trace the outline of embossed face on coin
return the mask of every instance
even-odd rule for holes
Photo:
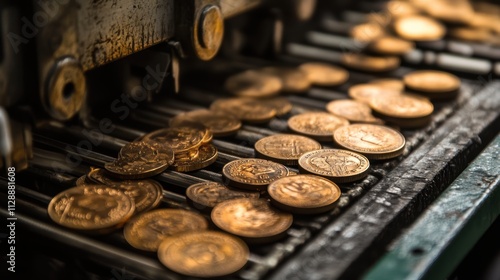
[[[344,69],[340,67],[325,63],[317,62],[309,62],[309,63],[300,64],[299,68],[305,72],[308,78],[312,84],[320,86],[337,86],[342,84],[346,82],[349,77],[349,73]]]
[[[202,124],[206,127],[209,128],[215,137],[219,137],[231,135],[238,131],[241,127],[241,121],[234,117],[230,115],[219,112],[216,112],[204,109],[190,111],[177,115],[170,121],[170,126],[179,126],[180,123],[187,121],[197,122]]]
[[[248,158],[246,159],[235,160],[226,164],[223,168],[223,174],[229,185],[240,188],[252,190],[260,190],[265,188],[268,184],[277,179],[288,175],[288,170],[284,165],[267,160],[252,158]]]
[[[225,83],[224,86],[227,91],[235,95],[242,97],[266,97],[273,96],[279,93],[280,90],[282,90],[283,86],[282,80],[278,77],[271,75],[267,75],[258,71],[254,70],[249,70],[236,74],[228,78]]]
[[[259,140],[255,144],[255,150],[258,157],[268,159],[287,165],[298,165],[298,158],[304,153],[310,151],[321,149],[321,145],[316,141],[307,137],[290,134],[277,134],[265,137]]]
[[[325,112],[309,112],[293,116],[288,121],[288,125],[290,129],[297,133],[305,135],[315,139],[319,141],[331,141],[331,136],[336,129],[349,124],[348,120],[333,115]]]
[[[276,114],[276,110],[271,106],[257,100],[245,98],[229,98],[225,99],[219,99],[213,102],[210,107],[210,110],[217,112],[225,112],[232,115],[238,119],[244,122],[255,123],[262,123],[270,121]]]
[[[259,192],[247,192],[232,190],[221,184],[216,182],[204,182],[191,185],[186,191],[186,196],[195,206],[198,209],[204,210],[205,209],[210,210],[217,204],[227,200],[239,198],[259,198]]]

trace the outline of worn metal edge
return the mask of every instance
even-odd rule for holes
[[[383,254],[386,247],[399,234],[401,229],[412,223],[420,214],[465,168],[470,160],[482,150],[487,142],[495,136],[500,126],[500,98],[495,98],[496,91],[500,90],[500,82],[494,81],[471,97],[466,104],[440,127],[419,147],[345,212],[339,217],[327,226],[306,245],[268,276],[271,279],[349,279],[358,278]]]
[[[397,240],[392,248],[362,279],[366,280],[385,279],[389,276],[394,279],[444,279],[448,277],[468,252],[486,231],[500,213],[500,134],[478,157],[443,193],[404,234]]]

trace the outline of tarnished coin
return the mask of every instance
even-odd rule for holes
[[[210,107],[210,110],[217,112],[225,112],[232,115],[238,119],[244,122],[255,123],[264,123],[269,121],[276,116],[276,110],[272,107],[264,103],[257,100],[246,98],[228,98],[226,99],[219,99],[213,102]]]
[[[222,202],[215,206],[211,213],[211,218],[214,224],[219,228],[227,232],[238,236],[251,243],[261,243],[274,241],[284,236],[286,230],[291,226],[293,219],[292,215],[273,208],[265,199],[241,198]]]
[[[234,117],[230,115],[220,112],[216,112],[204,109],[199,109],[179,114],[172,118],[170,122],[170,126],[179,126],[182,122],[189,121],[196,122],[200,123],[206,127],[212,132],[215,137],[221,137],[231,135],[237,132],[241,127],[241,121]]]
[[[199,154],[195,157],[188,157],[188,156],[180,158],[176,158],[174,162],[169,168],[179,172],[188,172],[204,168],[210,165],[215,162],[218,156],[218,152],[216,147],[211,144],[203,144],[199,149]]]
[[[288,121],[288,125],[291,130],[297,133],[305,135],[319,141],[331,141],[331,137],[334,131],[338,128],[349,124],[349,121],[343,118],[335,116],[329,113],[323,112],[307,112],[291,117]]]
[[[248,192],[232,190],[225,186],[219,183],[215,182],[202,182],[190,186],[186,191],[186,195],[189,201],[196,209],[205,211],[210,210],[218,204],[224,201],[233,199],[242,198],[259,198],[260,194],[257,192]]]
[[[358,53],[347,53],[342,55],[341,62],[347,67],[358,70],[370,72],[385,72],[390,71],[395,69],[400,66],[400,61],[399,57],[395,56],[377,57],[379,56],[369,56],[364,54]]]
[[[288,170],[284,165],[274,162],[268,160],[252,158],[248,158],[231,161],[224,166],[222,171],[224,177],[227,181],[228,185],[239,188],[251,190],[264,190],[268,184],[275,180],[288,175]]]
[[[103,232],[115,229],[123,225],[133,214],[135,210],[135,206],[131,198],[121,191],[117,189],[102,185],[83,185],[68,189],[56,195],[49,204],[48,209],[48,214],[53,221],[65,227],[90,232]]]
[[[110,163],[106,163],[104,167],[113,176],[122,179],[140,179],[154,176],[164,171],[169,165],[173,163],[174,157],[173,151],[167,146],[156,141],[144,140],[127,143],[121,150],[118,159]]]
[[[185,126],[179,126],[166,128],[157,130],[147,134],[141,139],[146,140],[150,140],[164,144],[171,148],[176,155],[181,153],[185,153],[190,151],[195,150],[201,146],[204,142],[207,133],[206,128],[202,128],[191,125],[187,125]]]
[[[372,115],[371,108],[366,104],[355,100],[345,99],[343,100],[334,100],[328,103],[326,106],[327,111],[335,115],[346,119],[350,122],[359,123],[375,123],[380,124],[384,122],[377,118]]]
[[[206,230],[208,227],[208,221],[202,216],[194,212],[180,209],[159,209],[151,211],[145,212],[131,219],[125,226],[123,231],[126,241],[135,248],[146,251],[156,251],[163,240],[167,237],[186,232]]]
[[[372,99],[379,99],[383,100],[388,96],[398,96],[402,93],[400,91],[384,86],[373,84],[359,84],[350,87],[348,91],[348,95],[352,98],[358,101],[368,104],[370,103]]]
[[[340,188],[333,182],[322,177],[311,175],[301,175],[290,177],[286,177],[275,181],[268,186],[268,191],[273,203],[276,207],[288,212],[300,214],[313,214],[325,212],[334,208],[341,194]]]
[[[302,93],[306,91],[311,87],[311,83],[307,76],[307,74],[300,69],[287,67],[266,67],[259,70],[263,73],[270,75],[275,76],[281,79],[282,85],[282,91],[290,93]]]
[[[389,36],[385,36],[376,39],[371,42],[367,47],[368,50],[375,53],[383,55],[396,56],[403,55],[409,52],[415,48],[414,43],[409,41],[404,40],[396,37]]]
[[[383,78],[379,79],[376,79],[369,82],[369,84],[371,84],[383,87],[384,88],[393,89],[393,90],[401,92],[402,91],[405,89],[405,85],[403,81],[399,79],[391,78]]]
[[[342,68],[330,64],[318,62],[310,62],[299,65],[301,66],[298,67],[306,73],[308,78],[312,84],[320,86],[336,86],[340,85],[344,83],[348,80],[349,76],[349,72]]]
[[[377,22],[372,21],[374,22],[367,22],[359,24],[351,28],[350,32],[350,37],[358,41],[363,42],[369,42],[377,39],[385,35],[386,32],[384,28]]]
[[[276,116],[281,116],[285,115],[291,111],[293,106],[291,102],[287,99],[283,97],[273,97],[275,98],[262,99],[258,100],[263,104],[272,108],[276,110]]]
[[[305,153],[299,160],[299,168],[302,173],[309,173],[325,177],[336,183],[345,183],[359,180],[367,176],[370,165],[368,158],[358,153],[346,150],[338,149],[324,149]]]
[[[405,145],[405,138],[401,133],[391,128],[385,126],[368,124],[354,124],[349,126],[343,127],[335,131],[334,136],[334,141],[343,148],[360,153],[371,159],[387,159],[397,157],[403,153]]]
[[[227,91],[235,95],[242,97],[251,97],[255,98],[266,97],[272,96],[278,94],[283,87],[282,80],[275,76],[271,75],[267,75],[254,70],[248,70],[243,72],[236,74],[228,78],[225,83],[224,86]]]
[[[321,149],[321,144],[314,140],[307,137],[291,134],[277,134],[265,137],[259,140],[255,144],[255,150],[257,157],[271,160],[287,165],[297,165],[299,157],[306,152]]]
[[[225,276],[236,272],[245,266],[249,257],[249,250],[246,244],[241,240],[236,237],[221,232],[209,231],[202,231],[200,232],[192,232],[166,238],[159,247],[158,252],[158,257],[161,263],[173,271],[188,276],[206,278],[211,278]]]
[[[416,95],[404,93],[406,94],[394,95],[388,95],[383,99],[373,98],[370,102],[370,107],[385,120],[396,124],[402,127],[418,127],[426,125],[430,121],[430,117],[434,109],[433,105],[427,98]]]
[[[403,77],[404,82],[407,88],[418,92],[426,95],[431,98],[448,98],[456,96],[461,83],[458,77],[452,74],[446,72],[433,70],[422,70],[418,71],[415,71],[408,74]]]
[[[432,18],[426,16],[418,15],[412,15],[395,19],[394,24],[394,29],[397,35],[404,39],[414,41],[434,41],[443,38],[446,32],[446,28],[440,23]]]

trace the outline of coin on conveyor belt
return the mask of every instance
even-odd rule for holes
[[[188,157],[190,156],[176,158],[173,164],[169,168],[179,172],[190,172],[196,170],[202,169],[210,165],[215,162],[218,156],[218,152],[216,147],[212,144],[204,144],[199,148],[199,152],[196,157]]]
[[[355,100],[368,104],[369,104],[372,99],[383,99],[389,96],[400,96],[401,92],[390,87],[376,84],[356,84],[358,85],[351,86],[348,91],[348,95]]]
[[[386,3],[386,9],[388,12],[392,17],[402,17],[419,14],[421,11],[416,7],[412,4],[408,2],[397,0],[392,0]]]
[[[299,157],[306,152],[321,149],[321,144],[314,140],[304,136],[289,134],[276,134],[262,138],[255,143],[255,152],[257,157],[270,160],[287,165],[297,165]]]
[[[242,198],[259,198],[260,194],[257,192],[251,192],[239,191],[231,189],[219,183],[215,182],[201,182],[203,183],[192,184],[186,191],[186,195],[190,204],[195,208],[199,210],[211,211],[211,209],[221,202],[233,199]]]
[[[386,36],[375,39],[368,44],[367,49],[372,52],[383,55],[396,56],[403,55],[413,50],[415,46],[413,42],[390,36]]]
[[[246,97],[259,98],[273,96],[278,94],[282,90],[283,86],[282,80],[278,77],[272,75],[268,75],[255,70],[248,70],[243,72],[236,74],[228,78],[225,82],[224,86],[227,91],[235,95],[242,97]]]
[[[133,200],[128,196],[118,189],[102,185],[83,185],[68,189],[56,195],[50,202],[48,208],[48,213],[51,219],[58,224],[65,227],[91,233],[106,233],[120,227],[134,214],[135,208]]]
[[[243,268],[247,262],[249,257],[249,251],[248,247],[243,241],[236,237],[221,232],[211,231],[202,231],[200,232],[192,232],[166,238],[159,247],[158,252],[158,257],[161,263],[171,270],[184,275],[188,276],[204,278],[211,278],[224,276],[233,274]]]
[[[291,117],[288,121],[288,125],[291,130],[295,132],[312,138],[319,141],[332,141],[331,137],[334,131],[338,128],[349,124],[349,121],[341,117],[338,117],[326,112],[307,112]]]
[[[400,61],[399,57],[395,56],[389,56],[383,57],[375,56],[371,56],[359,53],[346,53],[342,55],[341,62],[342,60],[343,65],[352,69],[370,72],[385,72],[390,71],[395,69],[400,66]]]
[[[361,42],[369,42],[381,37],[385,35],[386,31],[378,22],[372,21],[371,22],[367,22],[356,25],[350,29],[349,33],[351,38]]]
[[[151,211],[145,212],[129,220],[125,225],[123,232],[125,239],[132,247],[146,251],[156,251],[164,238],[182,233],[205,230],[208,228],[208,221],[201,215],[194,212],[180,209],[157,209]]]
[[[127,143],[121,150],[118,159],[112,162],[104,164],[105,169],[113,176],[122,179],[141,179],[157,175],[164,171],[168,166],[172,164],[174,160],[174,152],[167,146],[156,141],[144,140]]]
[[[281,79],[282,85],[282,91],[289,93],[303,93],[307,91],[311,87],[311,83],[307,76],[305,72],[298,68],[284,67],[265,67],[259,70],[259,71],[267,75],[271,75],[277,77]]]
[[[223,168],[222,173],[228,185],[233,187],[255,191],[265,190],[268,184],[275,180],[288,175],[288,169],[283,165],[272,161],[254,158],[247,158],[243,159],[235,160],[226,164]]]
[[[156,181],[151,179],[135,180],[115,180],[107,176],[104,170],[99,168],[93,168],[87,175],[88,179],[94,184],[103,184],[120,190],[133,199],[136,208],[135,213],[141,213],[157,207],[160,203],[163,196],[162,192],[163,190],[161,184]]]
[[[205,109],[199,109],[179,114],[174,117],[170,120],[170,126],[181,126],[179,125],[186,121],[196,122],[200,123],[206,127],[212,132],[215,137],[222,137],[234,134],[241,128],[241,121],[234,117],[230,115],[225,114],[221,112],[216,112]]]
[[[211,213],[211,218],[214,224],[220,229],[240,237],[250,243],[265,243],[274,241],[284,236],[286,231],[291,225],[294,217],[289,213],[283,212],[272,207],[266,199],[241,198],[226,201],[219,204],[214,207]]]
[[[271,198],[272,204],[278,208],[288,212],[299,214],[315,214],[325,212],[334,208],[341,194],[341,190],[336,184],[329,180],[319,176],[311,175],[305,175],[301,174],[295,176],[282,178],[271,183],[268,188],[268,192]]]
[[[379,78],[381,79],[376,79],[369,82],[369,84],[371,84],[379,86],[401,92],[402,91],[405,89],[405,85],[403,81],[399,79],[391,78]]]
[[[299,160],[299,168],[301,173],[307,173],[321,176],[331,180],[336,183],[346,183],[356,181],[362,179],[368,175],[370,164],[368,158],[358,153],[341,149],[324,149],[305,153]]]
[[[403,80],[406,86],[409,90],[413,90],[430,98],[441,99],[451,98],[456,96],[460,87],[461,83],[458,77],[452,74],[446,72],[433,70],[418,70],[410,73],[404,76]]]
[[[276,110],[276,116],[282,116],[287,114],[291,111],[293,106],[291,102],[287,99],[283,97],[272,97],[274,98],[259,99],[259,102]]]
[[[142,137],[143,140],[149,140],[161,143],[171,148],[176,155],[182,153],[190,152],[199,148],[204,142],[207,132],[206,128],[197,127],[193,125],[187,126],[180,126],[172,127],[161,129],[151,132],[147,134]]]
[[[210,110],[217,112],[224,112],[229,114],[244,122],[253,123],[262,123],[269,122],[272,118],[276,116],[276,110],[272,107],[264,102],[261,102],[258,100],[247,98],[227,98],[223,99],[219,99],[213,102],[210,106]]]
[[[366,104],[362,102],[354,100],[348,99],[341,100],[334,100],[326,104],[326,110],[330,113],[335,115],[346,119],[350,122],[357,123],[372,123],[381,124],[384,122],[380,119],[376,118],[372,115],[371,108]]]
[[[485,43],[490,42],[494,37],[493,33],[489,30],[485,28],[467,27],[457,27],[450,29],[447,35],[452,38],[465,41]]]
[[[380,160],[393,158],[402,154],[405,146],[405,137],[399,132],[386,126],[369,124],[355,124],[337,129],[333,137],[336,144],[343,148],[362,154],[368,158]]]
[[[340,85],[344,83],[348,80],[349,76],[349,72],[344,69],[340,67],[325,63],[317,62],[310,62],[308,63],[304,63],[299,66],[300,69],[304,71],[309,79],[313,85],[331,87]]]
[[[418,15],[412,15],[395,19],[394,24],[394,30],[401,38],[412,41],[434,41],[443,38],[446,32],[446,28],[441,23],[434,19],[426,16]]]
[[[386,121],[399,125],[399,126],[408,128],[425,126],[430,122],[432,113],[434,109],[433,105],[427,98],[417,95],[405,93],[398,95],[389,95],[382,99],[375,98],[371,100],[369,104],[373,111]]]

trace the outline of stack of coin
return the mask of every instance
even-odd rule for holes
[[[309,137],[315,139],[319,141],[332,141],[331,137],[334,131],[341,126],[345,126],[349,124],[348,120],[344,118],[336,116],[326,112],[307,112],[291,117],[288,121],[288,126],[291,130],[295,132]]]
[[[286,165],[297,165],[299,157],[303,154],[307,152],[321,149],[321,144],[314,140],[304,136],[289,134],[277,134],[265,137],[257,141],[254,146],[257,157],[274,161]]]
[[[446,99],[455,97],[458,94],[461,82],[457,76],[446,72],[433,70],[418,70],[410,73],[404,76],[403,79],[407,89],[433,99]]]
[[[224,166],[222,172],[227,184],[232,187],[255,191],[265,190],[270,183],[282,177],[288,176],[288,169],[283,165],[272,161],[254,158],[247,158],[243,159],[235,160],[228,163]]]
[[[218,204],[224,201],[240,198],[259,198],[260,196],[259,192],[255,192],[239,191],[231,189],[219,183],[215,182],[201,182],[203,183],[192,184],[186,191],[186,195],[188,203],[193,207],[198,210],[206,212],[206,211],[210,211]]]

